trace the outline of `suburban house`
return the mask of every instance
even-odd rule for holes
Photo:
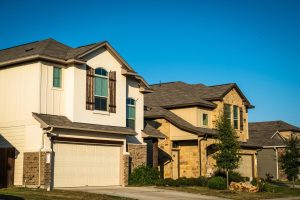
[[[216,122],[220,116],[224,114],[231,122],[239,138],[241,149],[239,153],[241,157],[240,165],[238,169],[242,176],[249,177],[257,177],[257,161],[256,152],[260,147],[254,143],[249,142],[248,121],[248,110],[254,108],[236,84],[233,83],[221,85],[208,86],[201,84],[189,84],[182,82],[171,82],[151,85],[152,93],[145,94],[145,118],[147,125],[160,132],[159,137],[148,135],[148,138],[158,139],[158,147],[159,167],[161,174],[164,178],[171,178],[176,179],[180,177],[188,177],[211,176],[216,170],[215,159],[212,157],[217,150],[215,144],[218,142],[216,138]]]
[[[152,91],[145,80],[132,69],[129,65],[112,47],[108,42],[101,42],[75,48],[66,45],[52,39],[43,40],[0,50],[0,169],[0,187],[15,185],[17,186],[58,187],[127,185],[129,169],[147,162],[146,153],[147,147],[143,140],[144,118],[144,94]]]
[[[266,174],[273,176],[273,178],[279,180],[287,178],[284,172],[280,167],[279,158],[285,151],[286,146],[286,142],[292,135],[296,136],[300,139],[300,128],[287,123],[283,121],[268,121],[266,122],[257,122],[249,123],[249,140],[254,143],[263,147],[258,152],[257,159],[258,173],[258,177],[262,178],[266,178]]]

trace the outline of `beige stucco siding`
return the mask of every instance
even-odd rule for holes
[[[170,111],[177,115],[188,122],[195,126],[198,126],[198,111],[197,107],[188,107],[184,108],[180,108],[172,109]]]

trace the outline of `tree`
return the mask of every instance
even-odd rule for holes
[[[285,150],[285,152],[280,158],[281,166],[284,171],[286,174],[289,181],[293,181],[293,187],[295,187],[295,180],[297,177],[299,173],[300,161],[299,141],[297,137],[292,135],[290,139],[287,142],[287,146]]]
[[[218,136],[219,142],[217,145],[219,151],[215,154],[216,163],[219,168],[220,169],[225,171],[226,172],[227,184],[227,189],[229,186],[229,179],[228,175],[230,170],[231,171],[237,168],[239,164],[240,157],[238,154],[238,152],[240,148],[237,135],[236,132],[231,125],[231,122],[223,114],[218,120],[216,126],[218,132]]]

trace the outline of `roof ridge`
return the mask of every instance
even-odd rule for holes
[[[277,122],[281,122],[288,123],[282,120],[271,120],[269,121],[263,121],[253,122],[249,122],[249,124],[253,123],[251,124],[258,123],[264,123]]]
[[[232,85],[238,85],[235,83],[226,83],[224,84],[220,84],[208,86],[209,87],[215,87],[219,86]]]
[[[150,84],[150,86],[159,85],[165,84],[164,85],[166,84],[179,83],[189,84],[182,81],[171,81],[169,82],[164,82],[160,83]]]

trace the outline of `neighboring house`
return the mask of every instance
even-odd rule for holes
[[[287,123],[283,121],[268,121],[266,122],[257,122],[249,123],[249,141],[258,145],[262,146],[262,149],[258,151],[257,159],[258,169],[258,177],[266,178],[266,174],[272,175],[274,179],[286,179],[286,176],[284,172],[280,167],[279,158],[284,152],[286,147],[286,142],[292,135],[296,135],[300,139],[300,128]]]
[[[146,163],[146,145],[143,141],[142,134],[144,127],[144,93],[150,92],[149,85],[126,62],[111,46],[108,42],[102,42],[75,48],[70,47],[52,39],[48,39],[0,50],[0,170],[0,186],[14,185],[18,186],[63,187],[90,186],[127,185],[129,169]]]
[[[248,110],[253,107],[236,84],[226,84],[222,85],[208,86],[201,84],[189,84],[182,82],[173,82],[169,83],[156,84],[151,86],[153,92],[145,95],[145,104],[146,108],[145,115],[146,125],[160,132],[159,137],[148,135],[143,137],[158,139],[159,163],[161,174],[164,178],[194,177],[205,176],[211,176],[216,169],[215,162],[213,155],[217,151],[216,146],[216,122],[219,118],[225,112],[226,117],[230,120],[238,135],[241,147],[240,153],[241,157],[240,167],[236,170],[246,177],[257,177],[256,164],[256,151],[259,147],[248,142],[249,137],[248,130]],[[160,137],[164,134],[164,138]]]

